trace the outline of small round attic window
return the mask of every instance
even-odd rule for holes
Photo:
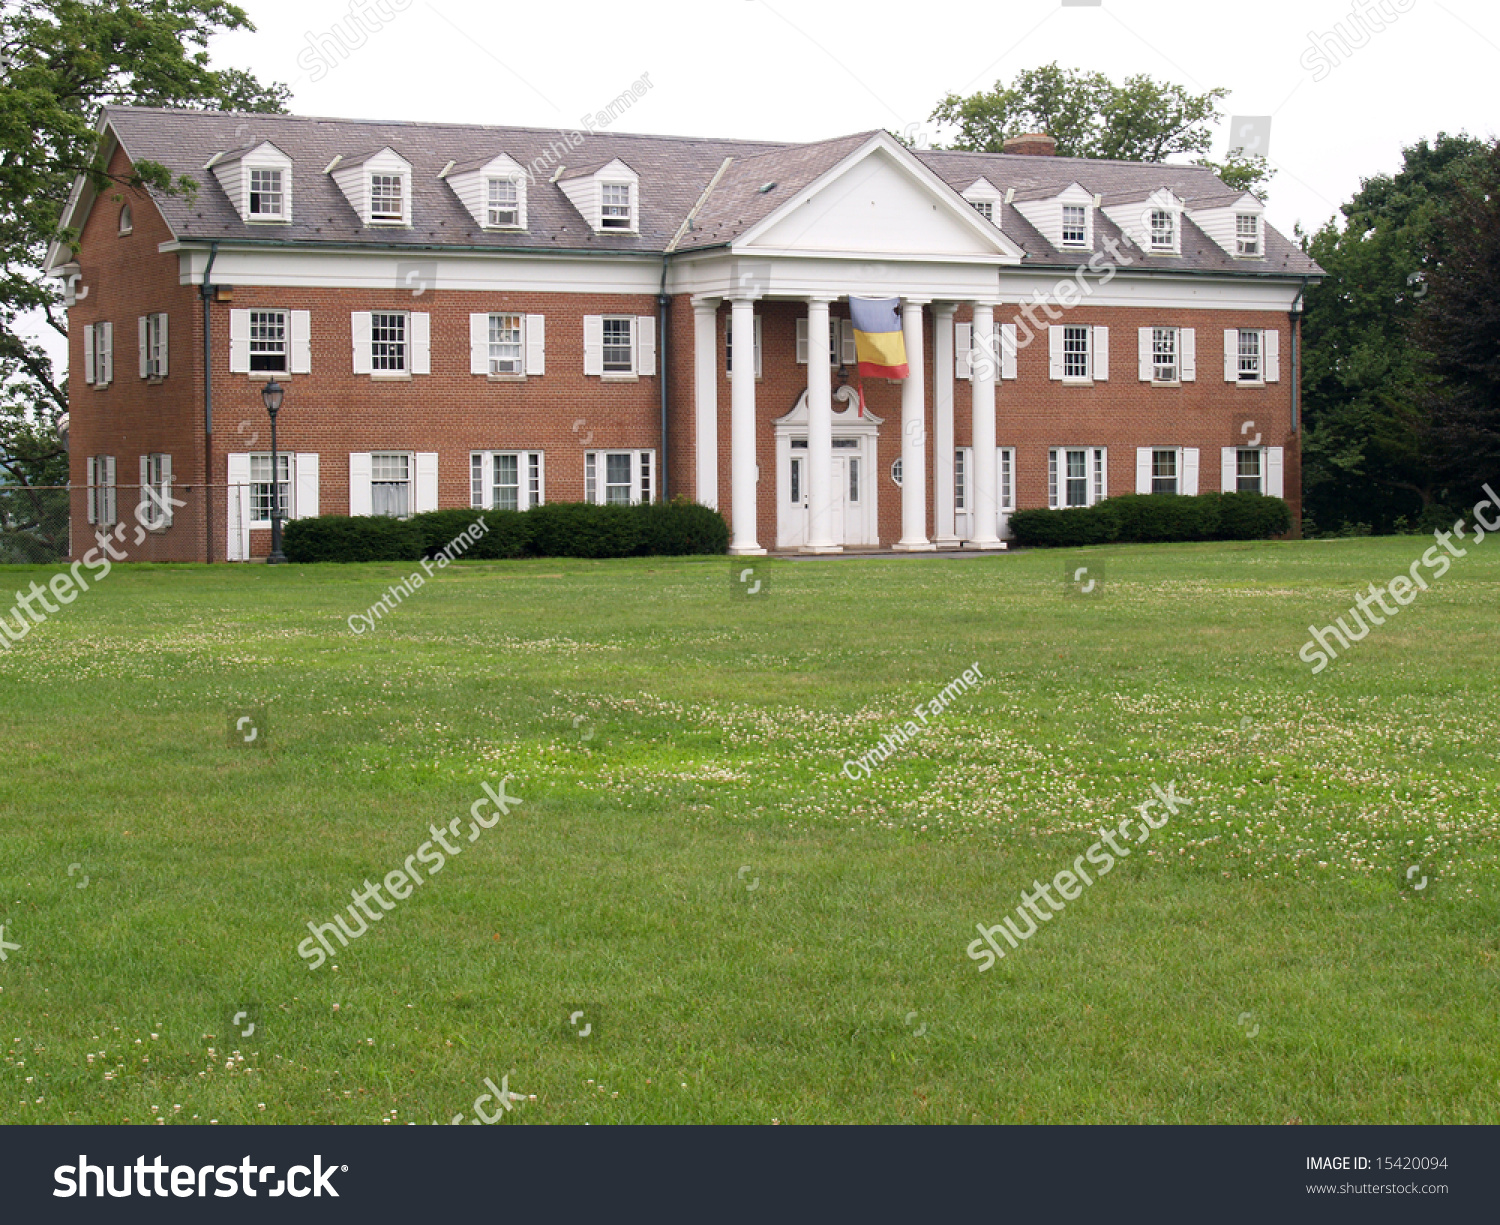
[[[118,233],[122,235],[127,235],[131,233],[133,229],[133,219],[131,206],[127,203],[121,206],[119,217]]]

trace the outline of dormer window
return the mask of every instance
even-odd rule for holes
[[[487,226],[505,228],[520,226],[520,201],[519,182],[513,178],[488,178],[487,185]]]
[[[987,200],[971,200],[971,205],[978,213],[988,221],[993,222],[993,201]]]
[[[399,222],[404,220],[404,176],[397,174],[385,174],[377,173],[371,175],[370,182],[371,221]]]
[[[1062,246],[1067,247],[1082,247],[1087,245],[1087,209],[1081,205],[1063,205],[1062,210]]]
[[[249,214],[252,219],[281,219],[284,213],[283,173],[280,169],[252,168],[249,172]]]
[[[1261,240],[1260,217],[1254,214],[1242,213],[1236,215],[1236,254],[1245,257],[1257,257],[1261,255]]]
[[[1152,209],[1150,215],[1150,250],[1155,251],[1173,252],[1176,248],[1176,220],[1172,211],[1163,209]]]
[[[634,228],[631,192],[631,185],[620,183],[606,183],[601,185],[601,206],[600,223],[602,229],[630,230]]]

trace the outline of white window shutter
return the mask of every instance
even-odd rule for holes
[[[1108,328],[1104,326],[1096,326],[1092,329],[1093,343],[1094,347],[1092,376],[1095,381],[1107,381],[1109,373],[1109,343]]]
[[[1284,449],[1280,447],[1266,447],[1263,452],[1265,459],[1265,491],[1268,495],[1280,498],[1284,496]]]
[[[138,316],[138,325],[139,378],[146,379],[149,374],[149,359],[148,342],[149,316]]]
[[[159,315],[160,363],[158,374],[165,379],[168,375],[168,364],[169,342],[168,328],[169,316],[165,311]]]
[[[967,380],[972,378],[971,365],[971,351],[973,347],[973,327],[971,323],[954,323],[954,353],[955,361],[954,378]]]
[[[319,513],[319,502],[320,482],[318,453],[295,453],[294,489],[290,517],[297,518],[316,517]]]
[[[1279,332],[1274,329],[1267,329],[1263,334],[1264,381],[1268,383],[1279,382],[1280,376],[1279,343]]]
[[[148,493],[149,477],[149,455],[142,454],[139,458],[139,477],[137,509],[137,522],[154,523],[155,519],[151,499]]]
[[[416,453],[414,460],[415,475],[414,494],[414,505],[416,513],[438,510],[438,453]]]
[[[602,316],[594,315],[586,315],[583,320],[584,330],[584,372],[586,376],[603,374],[603,337]]]
[[[93,386],[95,373],[95,325],[85,325],[83,330],[84,370],[84,383]]]
[[[229,369],[231,373],[248,373],[250,369],[250,311],[246,309],[231,309],[230,314],[230,344]]]
[[[1199,462],[1200,454],[1198,448],[1183,448],[1181,454],[1181,475],[1180,488],[1182,493],[1187,496],[1196,496],[1199,491]]]
[[[1063,378],[1064,366],[1064,333],[1061,327],[1053,325],[1048,327],[1049,357],[1049,377],[1053,380],[1059,380]]]
[[[529,376],[539,376],[545,374],[545,316],[541,314],[527,314],[525,318],[525,373]]]
[[[490,372],[489,351],[489,335],[490,315],[486,313],[471,313],[469,317],[470,321],[470,368],[471,374],[487,376]]]
[[[842,331],[841,362],[849,366],[858,362],[857,348],[852,320],[846,319],[838,321]]]
[[[1146,447],[1137,447],[1136,476],[1136,486],[1135,493],[1140,494],[1150,494],[1152,484],[1152,448]]]
[[[1153,337],[1154,331],[1152,327],[1143,326],[1138,329],[1138,372],[1139,380],[1145,382],[1152,381],[1154,374]]]
[[[1223,447],[1221,454],[1221,492],[1235,492],[1237,488],[1237,460],[1238,448],[1232,447]]]
[[[114,456],[106,456],[104,460],[105,474],[104,472],[106,524],[114,524],[118,522],[117,514],[116,487],[116,460]]]
[[[1196,360],[1195,329],[1182,327],[1179,331],[1179,377],[1181,382],[1190,382],[1196,380]]]
[[[807,364],[809,347],[808,334],[808,320],[805,316],[796,319],[795,360],[797,364]]]
[[[98,325],[98,332],[96,338],[96,343],[102,356],[100,362],[102,368],[100,374],[100,384],[106,386],[113,382],[113,353],[112,322],[105,322]]]
[[[358,374],[371,374],[373,369],[372,356],[372,312],[351,312],[351,332],[353,351],[353,373]]]
[[[410,373],[417,375],[428,375],[431,370],[431,349],[430,316],[427,312],[412,312],[409,316],[411,355]]]
[[[755,376],[758,378],[762,377],[763,370],[762,365],[762,353],[763,317],[758,314],[754,318],[754,354]]]
[[[654,376],[656,372],[656,320],[654,316],[638,316],[636,322],[636,374],[643,376]]]
[[[251,501],[250,496],[251,456],[245,453],[232,453],[227,455],[227,471],[228,499],[226,559],[232,561],[247,561],[251,552],[249,548]]]
[[[96,523],[96,489],[98,485],[97,472],[97,457],[89,456],[86,461],[87,498],[86,505],[88,523],[92,524]]]
[[[1238,381],[1238,329],[1224,329],[1224,378],[1226,382],[1234,383]]]
[[[351,453],[349,457],[350,465],[349,494],[349,515],[354,516],[367,516],[373,514],[372,477],[372,462],[370,453]]]
[[[1018,349],[1017,328],[1014,323],[1006,323],[999,326],[1001,354],[1001,379],[1015,380],[1017,376],[1017,357]]]
[[[311,335],[310,310],[294,310],[289,313],[290,337],[290,372],[294,374],[311,374]]]

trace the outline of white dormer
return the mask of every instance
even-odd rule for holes
[[[1054,248],[1061,250],[1093,250],[1094,195],[1075,181],[1059,192],[1039,189],[1015,194],[1012,205],[1041,233]]]
[[[525,230],[527,226],[527,174],[524,168],[512,158],[503,153],[487,161],[464,163],[447,173],[446,180],[466,209],[481,228],[488,230]]]
[[[411,222],[412,165],[388,146],[373,153],[350,159],[338,158],[328,167],[336,183],[365,226],[409,226]]]
[[[270,141],[229,152],[213,159],[209,164],[221,186],[243,220],[250,223],[286,223],[292,220],[292,160]]]
[[[1222,195],[1189,204],[1189,216],[1208,236],[1228,254],[1236,258],[1251,259],[1265,259],[1264,204],[1250,192],[1239,193],[1227,192]]]
[[[1182,231],[1185,203],[1170,188],[1160,188],[1153,192],[1137,192],[1107,199],[1102,210],[1145,254],[1164,255],[1181,255]]]
[[[1003,194],[982,176],[962,192],[963,198],[985,218],[998,226],[1001,212],[1000,206],[1003,200]]]
[[[639,176],[619,158],[600,165],[567,170],[558,181],[559,187],[596,233],[637,233],[639,229]]]

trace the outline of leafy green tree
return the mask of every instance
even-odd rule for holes
[[[1342,207],[1343,227],[1331,220],[1306,243],[1307,250],[1330,276],[1308,290],[1303,324],[1304,410],[1303,469],[1304,510],[1321,531],[1362,523],[1384,533],[1399,523],[1439,514],[1444,495],[1433,461],[1429,424],[1433,376],[1411,331],[1412,323],[1432,288],[1425,265],[1453,241],[1441,222],[1485,153],[1483,144],[1468,137],[1440,134],[1431,145],[1425,139],[1404,150],[1403,168],[1395,175],[1375,175]]]
[[[30,335],[35,322],[66,336],[59,286],[40,275],[47,245],[55,238],[71,242],[77,235],[58,231],[61,212],[75,177],[85,173],[101,193],[114,186],[103,163],[95,125],[102,105],[118,104],[281,111],[289,92],[282,86],[260,86],[247,72],[209,67],[207,40],[219,32],[254,29],[241,8],[218,0],[8,0],[0,6],[0,483],[30,485],[66,482],[67,465],[55,424],[67,405],[66,389],[42,346]],[[165,191],[191,191],[196,185],[187,179],[174,181],[162,165],[142,162],[128,182]]]
[[[930,119],[959,129],[951,148],[968,151],[1001,152],[1006,137],[1043,130],[1055,138],[1060,156],[1160,162],[1175,154],[1206,154],[1211,144],[1214,124],[1222,117],[1217,106],[1229,92],[1220,88],[1197,94],[1139,73],[1116,85],[1106,74],[1061,68],[1055,63],[1019,72],[1010,86],[998,81],[993,89],[963,97],[950,93],[937,105]],[[1200,157],[1195,164],[1211,166],[1233,186],[1260,193],[1269,174],[1265,159],[1236,154],[1220,165]]]

